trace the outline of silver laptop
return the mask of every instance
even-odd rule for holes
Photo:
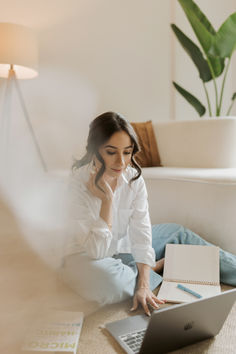
[[[236,288],[222,293],[215,296],[193,301],[189,303],[180,304],[153,311],[151,318],[145,315],[132,316],[125,319],[106,324],[106,328],[128,354],[153,354],[166,353],[194,343],[214,336],[219,333],[236,299]]]

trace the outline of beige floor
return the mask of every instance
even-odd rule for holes
[[[20,352],[19,347],[26,329],[43,310],[49,308],[55,308],[79,311],[83,311],[86,315],[79,344],[79,353],[84,354],[104,354],[123,353],[123,351],[119,346],[106,331],[103,327],[105,323],[130,316],[129,309],[131,306],[131,300],[118,304],[107,306],[99,310],[96,304],[85,302],[58,280],[56,274],[45,265],[40,258],[28,245],[20,231],[18,224],[12,212],[5,203],[1,199],[0,204],[0,251],[1,255],[0,260],[0,285],[1,289],[0,294],[0,353],[7,354],[16,354]],[[178,353],[214,353],[236,354],[236,303],[222,330],[216,338],[202,342],[177,352]]]
[[[18,224],[12,212],[4,201],[0,197],[0,290],[0,334],[0,354],[17,354],[26,330],[43,311],[49,308],[76,309],[80,307],[85,308],[86,312],[94,311],[90,304],[90,309],[86,310],[86,304],[79,299],[78,296],[71,291],[65,286],[59,282],[56,275],[29,246],[21,232]]]

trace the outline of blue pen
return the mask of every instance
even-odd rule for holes
[[[178,288],[184,291],[189,293],[198,298],[202,298],[202,296],[196,292],[186,287],[181,284],[177,284],[177,288]]]

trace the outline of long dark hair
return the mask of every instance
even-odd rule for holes
[[[89,163],[93,160],[93,156],[95,155],[102,165],[95,178],[95,183],[99,189],[101,189],[97,184],[99,180],[105,172],[105,163],[102,157],[99,152],[100,146],[104,144],[113,134],[117,132],[122,131],[126,132],[129,136],[131,140],[133,147],[131,158],[131,165],[136,169],[137,173],[129,182],[130,183],[139,178],[141,174],[141,169],[139,165],[135,160],[135,155],[140,149],[137,136],[133,128],[129,122],[123,118],[120,114],[112,112],[105,112],[97,117],[90,123],[89,128],[89,134],[87,140],[86,152],[84,156],[79,160],[75,160],[72,167],[72,170],[77,169]]]

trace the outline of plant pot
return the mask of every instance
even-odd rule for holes
[[[202,118],[198,120],[177,121],[159,122],[155,125],[155,131],[157,139],[158,148],[161,159],[161,163],[163,166],[176,167],[221,168],[236,168],[236,117],[219,117],[215,118]]]

